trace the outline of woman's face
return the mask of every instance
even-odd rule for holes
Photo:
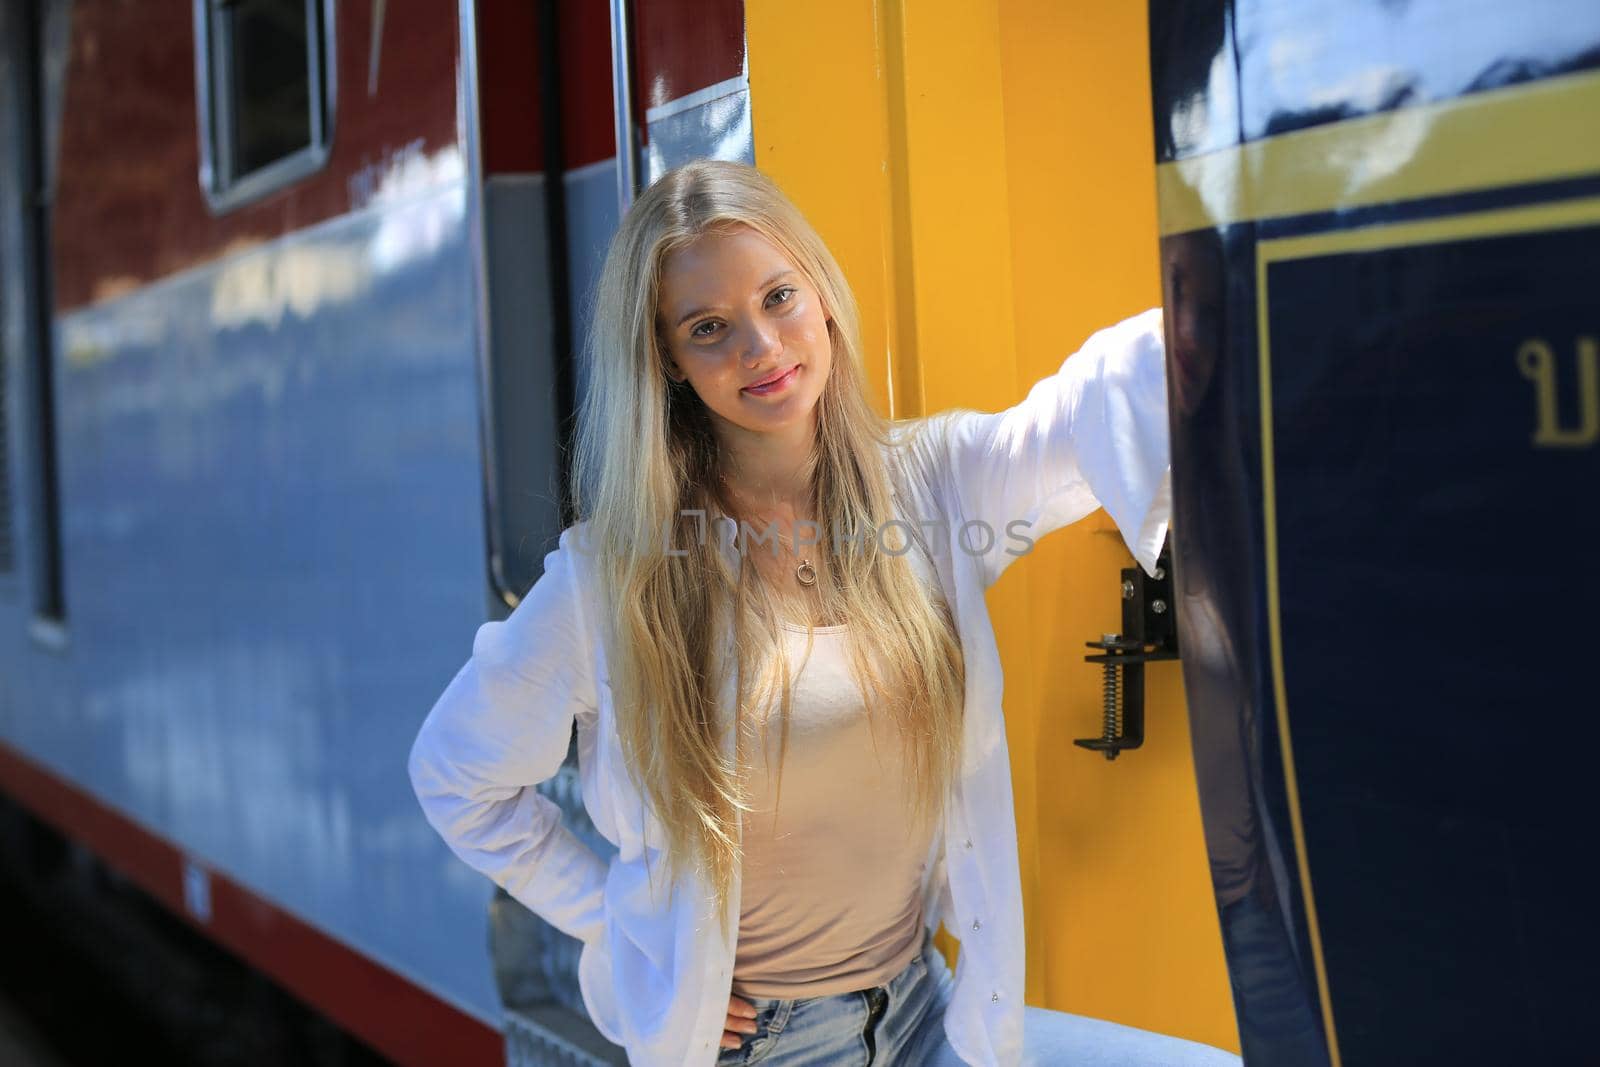
[[[712,414],[720,432],[770,433],[787,429],[812,427],[812,416],[831,368],[829,321],[817,291],[779,248],[749,227],[742,225],[707,233],[665,258],[660,281],[657,322],[674,380],[687,381]],[[778,377],[778,381],[758,390],[751,388]]]

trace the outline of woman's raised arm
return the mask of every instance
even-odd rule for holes
[[[546,555],[543,573],[506,620],[485,622],[476,632],[472,654],[431,708],[413,744],[408,763],[410,781],[427,819],[457,856],[557,928],[584,941],[599,936],[607,863],[562,824],[560,808],[533,787],[557,774],[567,754],[575,716],[595,715],[597,695],[569,548],[564,544]]]
[[[999,413],[949,412],[945,435],[957,523],[982,520],[994,534],[992,547],[983,552],[983,529],[972,528],[962,546],[978,557],[988,586],[1031,545],[1022,539],[1034,539],[1078,520],[1103,506],[1120,530],[1135,559],[1151,576],[1167,531],[1171,507],[1169,434],[1162,308],[1156,307],[1096,332],[1051,375],[1035,383],[1023,401]]]

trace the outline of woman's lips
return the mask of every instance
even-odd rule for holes
[[[798,364],[778,378],[763,385],[745,387],[743,391],[758,396],[768,396],[786,389],[793,382],[802,366]]]

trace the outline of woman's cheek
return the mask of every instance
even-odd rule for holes
[[[813,322],[809,316],[803,323],[798,326],[793,338],[794,342],[806,349],[815,350],[826,341],[825,321],[819,317]]]

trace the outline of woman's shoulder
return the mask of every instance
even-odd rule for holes
[[[948,441],[951,424],[963,415],[963,409],[948,409],[929,415],[891,420],[888,425],[888,445],[885,454],[891,475],[903,493],[918,506],[942,508],[943,496],[947,490],[944,482],[948,469]]]
[[[557,537],[555,547],[545,554],[541,582],[547,577],[558,586],[554,593],[580,618],[592,612],[595,593],[595,565],[597,561],[595,547],[590,538],[592,530],[587,520],[579,520],[564,528]]]
[[[600,641],[597,628],[603,608],[597,569],[600,559],[596,532],[587,519],[581,519],[564,528],[557,540],[557,547],[547,556],[546,567],[556,567],[561,573],[562,590],[569,604],[569,608],[591,647],[598,648]]]
[[[542,652],[560,644],[568,653],[588,644],[587,620],[592,616],[588,555],[583,539],[588,528],[580,522],[563,529],[543,558],[541,572],[504,620],[484,627],[479,636],[480,653],[486,653],[492,658],[514,658]]]
[[[588,519],[580,519],[565,527],[558,535],[555,548],[549,554],[557,557],[556,562],[571,572],[572,581],[577,585],[585,587],[593,580],[594,565],[598,555],[598,533]],[[547,555],[547,563],[551,561]]]

